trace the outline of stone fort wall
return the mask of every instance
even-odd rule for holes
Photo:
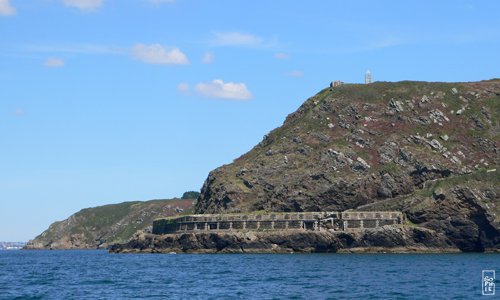
[[[361,230],[369,228],[375,228],[387,225],[395,225],[402,224],[403,220],[403,213],[394,211],[364,212],[346,211],[348,212],[304,212],[282,213],[250,214],[212,214],[188,215],[179,217],[158,219],[153,222],[153,234],[160,234],[216,231],[266,231],[289,230],[305,230],[320,231],[329,230],[342,231]]]

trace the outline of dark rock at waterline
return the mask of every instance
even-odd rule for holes
[[[380,228],[366,230],[362,232],[336,232],[326,231],[322,232],[306,231],[258,232],[229,232],[193,233],[158,235],[143,233],[139,234],[132,240],[127,243],[114,245],[110,248],[110,252],[117,253],[168,253],[172,252],[179,253],[281,253],[300,252],[304,253],[319,252],[409,252],[455,252],[459,251],[444,235],[428,229],[422,228],[384,226]]]

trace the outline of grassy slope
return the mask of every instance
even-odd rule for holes
[[[63,221],[53,223],[48,229],[34,239],[32,243],[38,243],[45,246],[50,247],[54,245],[77,240],[80,248],[91,248],[102,243],[115,243],[127,241],[134,233],[151,225],[154,219],[161,217],[178,215],[180,209],[185,210],[189,210],[192,205],[193,199],[172,199],[168,200],[134,201],[83,209]]]

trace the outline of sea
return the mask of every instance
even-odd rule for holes
[[[496,271],[494,282],[498,288],[500,273],[500,254],[197,254],[113,254],[100,250],[33,251],[22,250],[18,251],[0,251],[0,299],[499,299],[500,291],[491,296],[483,296],[483,270]]]

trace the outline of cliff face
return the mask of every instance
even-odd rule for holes
[[[266,135],[261,143],[232,163],[212,171],[205,182],[195,208],[196,213],[240,212],[266,210],[271,211],[339,211],[386,204],[404,211],[413,224],[445,234],[453,246],[465,251],[478,251],[499,247],[500,225],[499,176],[496,170],[499,162],[500,104],[500,79],[479,82],[459,83],[399,82],[395,83],[378,82],[368,85],[352,84],[326,89],[309,99],[295,112],[288,116],[283,125]]]
[[[360,232],[337,232],[293,231],[271,232],[248,232],[172,234],[159,236],[145,233],[138,234],[126,244],[115,244],[110,248],[110,252],[119,253],[168,253],[172,252],[179,253],[270,253],[353,252],[459,252],[457,248],[453,247],[445,236],[424,228],[417,228],[384,226],[376,229],[370,229]]]
[[[358,208],[364,210],[385,210],[390,209],[403,211],[407,218],[407,226],[415,228],[425,228],[446,236],[450,247],[454,247],[461,251],[491,251],[496,252],[500,251],[500,216],[499,185],[500,179],[497,172],[488,173],[484,171],[458,177],[448,178],[432,182],[428,182],[424,188],[415,192],[408,196],[393,198],[375,202]]]
[[[161,217],[178,215],[179,213],[192,207],[193,199],[158,200],[127,202],[84,209],[71,216],[67,219],[63,221],[53,223],[49,228],[26,245],[24,249],[86,249],[107,248],[110,244],[124,242],[128,240],[139,230],[146,230],[152,223],[154,219]]]
[[[421,187],[425,181],[464,174],[479,168],[494,168],[498,163],[498,147],[500,127],[500,80],[469,83],[379,82],[367,85],[353,84],[324,90],[308,100],[295,112],[288,116],[284,124],[267,135],[261,143],[232,163],[212,171],[205,182],[196,207],[196,212],[251,211],[259,210],[280,211],[300,211],[343,210],[383,199],[408,194]]]
[[[403,225],[386,226],[358,231],[306,231],[294,230],[272,231],[231,231],[187,233],[156,235],[140,231],[126,243],[113,245],[109,251],[119,253],[127,252],[158,253],[278,253],[301,252],[446,252],[475,251],[500,252],[500,214],[498,214],[498,173],[481,171],[467,175],[428,182],[425,187],[409,195],[381,200],[357,208],[363,211],[379,211],[396,210],[404,212],[407,219]]]

